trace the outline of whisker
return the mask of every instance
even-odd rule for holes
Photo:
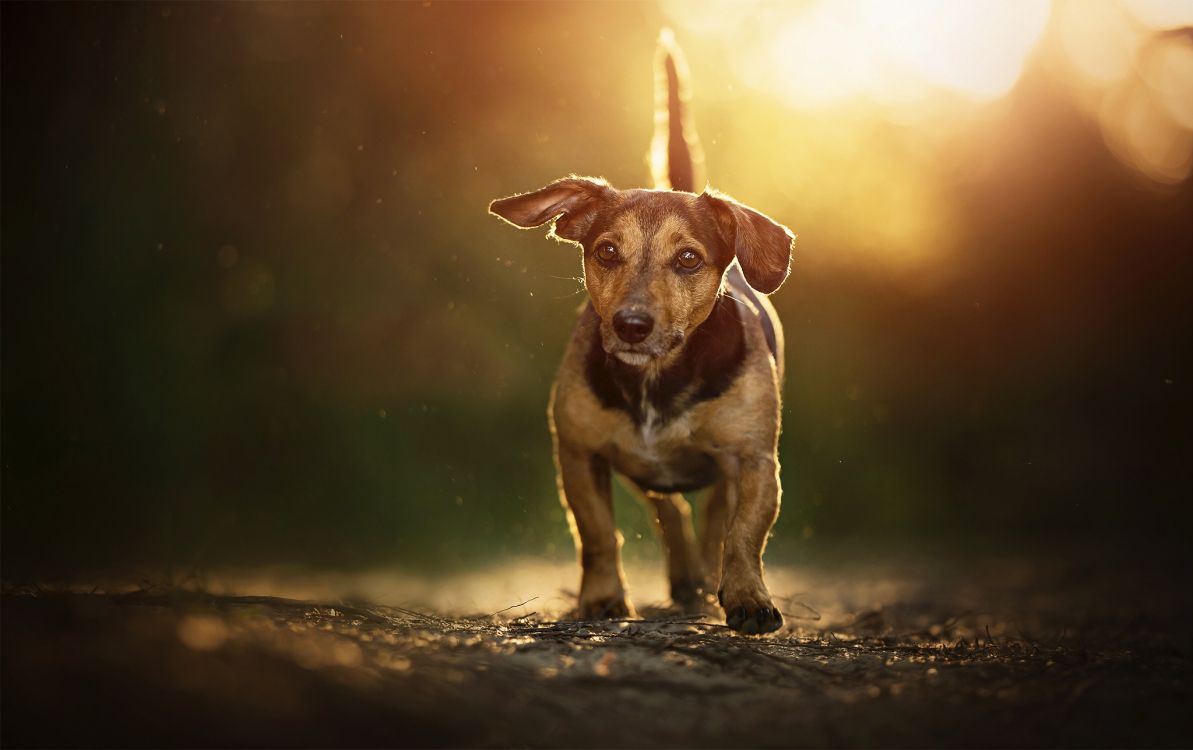
[[[549,275],[549,278],[562,281],[564,280],[576,282],[580,287],[571,293],[553,297],[553,299],[565,299],[583,293],[586,289],[583,277],[564,277]]]

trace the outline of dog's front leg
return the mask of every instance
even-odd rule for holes
[[[773,457],[742,457],[737,466],[737,506],[729,523],[724,544],[723,572],[719,594],[719,598],[726,615],[726,622],[733,629],[750,635],[776,631],[783,623],[781,613],[774,605],[762,577],[762,555],[768,535],[778,515],[780,492],[777,463]]]
[[[712,488],[705,502],[704,520],[700,538],[700,546],[705,578],[705,592],[714,592],[719,590],[722,574],[723,549],[729,519],[736,506],[736,495],[737,489],[736,478],[730,479],[721,477]]]
[[[651,508],[657,531],[666,553],[668,577],[672,603],[685,610],[697,611],[704,602],[704,594],[709,591],[698,553],[691,517],[691,506],[681,493],[664,493],[645,490],[628,478],[625,483]]]
[[[556,453],[561,500],[569,512],[569,518],[582,569],[582,576],[579,599],[579,617],[584,618],[607,618],[636,616],[628,599],[620,559],[621,536],[614,525],[611,486],[611,472],[608,462],[598,455],[559,441]]]

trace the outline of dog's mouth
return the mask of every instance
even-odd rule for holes
[[[663,341],[653,345],[643,343],[641,344],[628,345],[619,340],[606,350],[608,354],[623,363],[635,367],[643,367],[653,362],[664,359],[682,344],[684,337],[682,333],[672,333]]]
[[[643,366],[655,359],[654,355],[645,352],[623,351],[618,351],[612,355],[622,362],[634,366]]]

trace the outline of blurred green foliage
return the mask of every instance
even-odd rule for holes
[[[550,381],[583,294],[574,250],[503,226],[484,212],[489,199],[533,188],[569,172],[602,174],[619,186],[644,185],[650,132],[653,37],[663,20],[649,4],[414,4],[4,5],[3,12],[3,556],[6,577],[125,566],[258,564],[457,566],[513,554],[571,554],[555,487],[544,413]],[[723,61],[692,60],[711,180],[800,232],[794,276],[775,298],[789,338],[783,453],[784,509],[770,550],[775,557],[797,556],[807,540],[1046,544],[1085,533],[1143,550],[1162,544],[1189,545],[1193,188],[1150,186],[1109,157],[1093,125],[1040,74],[1030,69],[992,124],[967,134],[956,152],[986,166],[956,176],[931,151],[900,151],[937,184],[939,209],[955,226],[932,249],[943,272],[913,279],[872,258],[864,204],[848,229],[817,214],[803,221],[798,194],[734,168],[742,142],[718,137],[738,112],[700,99],[700,75]],[[629,555],[649,555],[646,512],[618,495]],[[800,115],[745,93],[737,104],[776,129]],[[854,148],[893,148],[915,133],[881,133]],[[749,148],[765,148],[769,132],[760,129]]]

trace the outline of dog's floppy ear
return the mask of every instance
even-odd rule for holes
[[[616,195],[616,190],[602,179],[572,176],[557,181],[539,190],[493,201],[488,208],[490,212],[521,228],[537,227],[555,218],[553,234],[562,239],[579,242],[591,227],[598,210]]]
[[[777,290],[788,276],[795,237],[785,226],[717,191],[706,189],[699,199],[707,205],[715,218],[722,238],[735,253],[746,279],[753,288],[765,294],[770,294]]]

